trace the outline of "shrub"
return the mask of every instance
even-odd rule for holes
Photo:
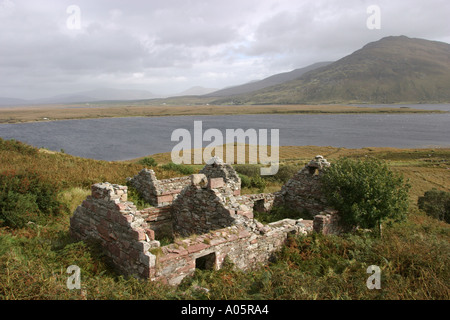
[[[258,189],[259,192],[264,192],[264,190],[267,184],[266,180],[265,180],[259,176],[257,176],[252,178],[251,179],[251,186]]]
[[[275,175],[276,180],[281,181],[279,182],[285,183],[295,175],[300,169],[299,167],[290,165],[282,165],[284,166],[280,166],[278,171]]]
[[[440,220],[450,223],[450,192],[440,191],[436,189],[433,189],[428,191],[422,196],[418,198],[418,205],[419,209],[423,210],[427,215]]]
[[[391,171],[386,164],[378,160],[353,160],[345,158],[337,161],[330,167],[325,169],[321,180],[322,190],[331,206],[338,210],[345,224],[349,226],[357,226],[370,229],[380,226],[382,221],[388,219],[401,220],[405,218],[408,208],[408,198],[409,184],[405,183],[402,176]]]
[[[251,180],[248,176],[238,173],[239,176],[241,180],[241,188],[251,188]]]
[[[259,176],[251,177],[251,178],[243,174],[238,173],[238,174],[241,179],[241,188],[257,188],[259,192],[263,192],[267,184],[267,181]]]
[[[35,172],[27,171],[21,173],[17,173],[13,171],[7,171],[0,174],[0,223],[12,227],[18,228],[23,227],[28,221],[40,223],[48,216],[58,214],[63,211],[64,206],[59,200],[58,194],[59,190],[58,186],[45,180]]]
[[[238,173],[244,175],[248,177],[255,177],[260,176],[260,170],[259,166],[248,164],[241,164],[239,165],[235,165],[234,168]]]
[[[139,164],[150,167],[153,167],[157,166],[157,163],[155,159],[151,157],[146,157],[138,161]]]
[[[175,171],[185,175],[189,175],[194,173],[194,169],[192,167],[184,165],[178,164],[176,164],[172,162],[169,163],[162,166],[163,169],[168,170]]]
[[[152,207],[152,205],[146,201],[134,187],[128,182],[127,183],[128,190],[127,193],[127,200],[134,203],[135,206],[136,204],[137,209],[140,210],[147,208]]]

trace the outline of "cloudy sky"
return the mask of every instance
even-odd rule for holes
[[[276,73],[288,71],[321,61],[333,61],[351,53],[368,43],[390,35],[403,35],[450,43],[450,0],[344,0],[145,0],[0,0],[0,97],[32,99],[104,87],[147,90],[160,94],[176,93],[194,86],[220,88],[266,77]],[[373,24],[373,12],[366,12],[371,4],[380,7],[380,29],[370,29],[367,25],[368,18]]]

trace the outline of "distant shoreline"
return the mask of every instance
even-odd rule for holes
[[[262,114],[351,114],[366,113],[389,114],[422,113],[448,113],[448,111],[438,110],[430,110],[410,108],[398,103],[398,108],[394,108],[390,105],[385,107],[358,106],[352,105],[235,105],[225,106],[221,105],[171,106],[167,105],[155,106],[147,106],[119,105],[109,106],[93,104],[87,106],[84,104],[73,104],[71,105],[55,105],[12,107],[8,107],[0,108],[0,124],[5,124],[65,120],[108,118],[141,117],[182,116],[190,116]]]

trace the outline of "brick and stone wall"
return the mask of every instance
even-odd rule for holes
[[[203,174],[196,174],[191,176],[191,185],[184,189],[172,204],[172,211],[174,230],[175,233],[183,236],[188,236],[192,234],[199,234],[206,233],[213,230],[230,226],[239,222],[243,216],[249,218],[253,218],[252,211],[246,206],[236,201],[234,185],[227,184],[222,177],[208,178]]]
[[[230,226],[186,238],[180,238],[172,244],[161,248],[158,241],[154,240],[155,236],[156,223],[160,220],[170,220],[169,207],[153,208],[138,210],[132,203],[127,201],[127,187],[105,183],[92,185],[92,193],[75,211],[70,220],[70,231],[73,237],[80,240],[93,239],[99,241],[105,252],[120,272],[126,275],[161,281],[171,284],[178,284],[185,276],[193,274],[196,268],[205,268],[220,269],[226,257],[240,269],[248,269],[269,261],[275,251],[280,249],[288,235],[292,233],[305,233],[311,229],[311,224],[302,220],[285,219],[268,225],[264,225],[247,217],[236,215],[235,223]],[[199,188],[211,195],[215,194],[213,188]]]
[[[166,206],[171,204],[182,190],[190,183],[190,177],[180,177],[161,180],[158,180],[153,170],[149,169],[142,169],[137,175],[131,178],[128,178],[128,182],[139,192],[143,199],[154,206]]]
[[[321,233],[327,235],[339,235],[344,233],[350,231],[350,227],[345,227],[341,222],[340,216],[338,215],[338,211],[334,210],[328,209],[315,216],[313,222],[313,228],[314,232]]]
[[[307,212],[312,217],[327,209],[328,209],[325,196],[321,193],[320,179],[323,174],[323,169],[331,165],[321,156],[316,156],[311,162],[298,172],[281,188],[280,192],[276,193],[275,199],[273,205],[278,207],[283,206],[300,213]]]
[[[237,201],[244,203],[250,208],[254,211],[259,212],[263,212],[267,213],[271,211],[275,198],[275,194],[273,193],[259,193],[261,194],[256,194],[244,195],[236,197]]]
[[[153,207],[137,210],[133,203],[127,201],[127,187],[105,183],[94,184],[91,189],[92,193],[75,211],[70,221],[70,231],[73,237],[80,240],[93,239],[99,241],[104,250],[121,273],[154,280],[160,280],[172,284],[178,284],[185,276],[193,274],[196,268],[220,269],[226,257],[238,268],[245,270],[269,261],[275,252],[281,248],[289,234],[303,234],[314,230],[326,234],[338,234],[343,231],[339,224],[337,212],[326,208],[326,202],[320,191],[320,179],[323,168],[329,165],[323,157],[317,156],[282,187],[281,191],[271,194],[240,195],[240,179],[232,166],[223,163],[220,159],[214,158],[197,174],[187,177],[162,180],[157,179],[153,170],[144,169],[129,181]],[[273,206],[283,205],[300,212],[306,210],[316,217],[312,220],[298,220],[286,219],[265,225],[253,219],[253,211],[270,212]],[[160,242],[154,239],[162,236],[175,236],[174,243],[160,248]]]
[[[159,246],[159,242],[154,239],[154,234],[140,213],[132,203],[127,201],[127,187],[105,183],[92,185],[91,194],[75,211],[70,220],[70,232],[73,237],[80,240],[94,239],[98,241],[106,253],[120,272],[126,275],[134,275],[147,278],[153,276],[155,262],[156,257],[149,252],[150,248]]]
[[[173,235],[173,228],[172,209],[170,205],[162,207],[152,207],[144,209],[139,211],[139,215],[140,214],[147,224],[148,228],[154,232],[154,238],[159,239],[165,237],[170,239]]]
[[[183,278],[193,274],[196,268],[213,269],[217,270],[221,268],[226,258],[238,268],[243,270],[247,270],[268,262],[272,258],[276,251],[280,250],[289,234],[304,234],[311,230],[311,225],[301,220],[286,219],[265,226],[257,222],[250,222],[246,224],[232,226],[197,236],[177,241],[173,244],[161,248],[156,260],[156,270],[154,278],[173,285],[179,284]]]
[[[231,165],[223,162],[219,157],[214,157],[209,160],[202,170],[200,170],[199,174],[204,174],[208,179],[217,178],[223,178],[224,183],[232,190],[234,195],[239,195],[241,187],[241,180],[237,173]]]

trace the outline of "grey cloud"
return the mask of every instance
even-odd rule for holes
[[[98,86],[113,86],[172,92],[180,91],[195,85],[222,87],[237,84],[326,60],[336,60],[358,49],[367,43],[391,35],[403,35],[450,42],[450,25],[447,21],[450,13],[450,4],[447,0],[413,1],[363,0],[338,1],[316,0],[299,1],[285,0],[228,0],[176,0],[146,1],[100,0],[94,1],[0,0],[0,96],[12,95],[18,98],[30,98],[34,95],[44,96],[70,92],[76,88],[85,90]],[[368,30],[366,26],[366,8],[373,4],[380,5],[382,12],[382,30]],[[68,30],[66,25],[68,5],[77,4],[81,11],[81,30]]]

